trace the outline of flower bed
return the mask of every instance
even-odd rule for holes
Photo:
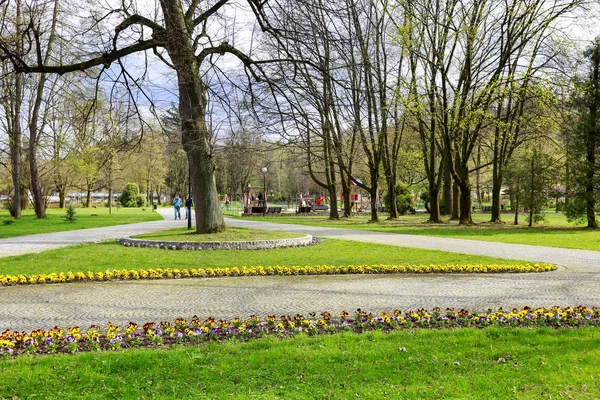
[[[41,274],[0,275],[0,285],[5,286],[31,284],[37,284],[94,281],[125,280],[154,279],[170,279],[208,277],[285,275],[322,275],[345,274],[386,274],[409,273],[421,274],[430,273],[512,273],[543,272],[555,270],[556,266],[550,264],[488,265],[477,264],[476,265],[361,265],[335,266],[331,265],[309,266],[268,266],[221,268],[189,269],[185,268],[181,269],[155,269],[121,270],[111,269],[101,272],[76,272]]]
[[[297,334],[317,335],[347,331],[361,333],[376,330],[390,331],[399,329],[472,327],[483,328],[491,326],[504,327],[539,327],[570,328],[586,326],[600,326],[600,313],[597,307],[589,308],[582,306],[563,308],[557,307],[532,309],[528,307],[506,311],[501,309],[479,313],[452,309],[427,311],[423,309],[404,313],[396,309],[393,313],[382,313],[377,316],[359,309],[352,316],[343,311],[338,318],[333,318],[329,312],[322,312],[318,318],[314,312],[307,316],[267,316],[264,320],[253,315],[247,321],[236,318],[231,321],[216,320],[211,317],[201,321],[195,316],[189,322],[181,317],[172,322],[147,322],[141,328],[132,322],[124,329],[110,323],[102,330],[93,324],[85,333],[77,326],[66,330],[56,327],[50,330],[35,330],[30,333],[6,330],[0,336],[0,357],[10,357],[22,354],[74,353],[80,351],[116,350],[121,348],[154,347],[177,344],[197,344],[210,341],[245,340],[273,335],[279,337],[292,337]]]
[[[318,239],[310,235],[303,236],[305,237],[263,240],[241,241],[200,241],[196,242],[192,241],[172,241],[150,240],[127,238],[118,239],[118,243],[130,247],[139,247],[163,249],[174,250],[261,250],[285,247],[296,247],[313,245],[318,243]]]

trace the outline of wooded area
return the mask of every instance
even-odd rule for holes
[[[600,40],[589,33],[600,14],[595,2],[564,0],[238,0],[184,0],[88,2],[86,8],[71,0],[0,0],[0,197],[17,219],[30,197],[38,218],[44,218],[49,196],[57,193],[63,208],[69,193],[84,193],[89,205],[92,192],[108,192],[108,206],[127,183],[136,183],[148,204],[186,193],[191,184],[198,234],[225,230],[221,209],[223,198],[238,200],[251,186],[266,186],[271,200],[286,202],[300,193],[322,194],[328,199],[331,219],[351,216],[354,186],[368,194],[371,221],[378,221],[383,198],[406,190],[426,202],[430,222],[438,223],[446,215],[470,225],[473,210],[489,200],[492,222],[501,222],[505,217],[518,222],[519,211],[527,211],[530,225],[540,219],[550,202],[574,221],[585,221],[589,228],[596,228],[600,185],[599,149],[600,75]],[[397,218],[402,211],[394,200],[384,202],[388,218]],[[513,209],[509,218],[500,211],[508,210],[507,197]]]

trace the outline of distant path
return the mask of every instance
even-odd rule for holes
[[[177,221],[165,219],[157,221],[85,229],[23,236],[0,239],[0,257],[5,257],[38,252],[57,248],[86,243],[100,242],[106,240],[125,237],[133,235],[186,226],[186,221]],[[162,216],[166,217],[166,211],[172,212],[170,209],[158,209]]]
[[[109,321],[121,325],[134,321],[141,324],[149,320],[158,321],[192,316],[224,318],[275,315],[328,311],[336,314],[343,310],[351,312],[359,307],[372,312],[440,307],[467,308],[473,310],[502,307],[507,308],[529,306],[577,305],[600,306],[600,252],[519,245],[467,240],[383,233],[228,219],[227,225],[308,233],[323,237],[378,243],[555,263],[560,266],[558,271],[537,274],[373,275],[214,278],[148,281],[131,281],[0,287],[0,329],[27,330],[42,328],[80,326],[85,329],[92,324],[104,324]],[[15,238],[22,252],[37,251],[90,241],[95,241],[185,225],[185,221],[167,220],[137,224]],[[0,243],[0,250],[9,248],[4,238]],[[168,219],[171,215],[169,208],[160,212]],[[402,264],[402,251],[398,247],[398,264]]]

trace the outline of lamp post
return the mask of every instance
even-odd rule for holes
[[[266,197],[267,193],[266,184],[266,174],[268,171],[267,167],[263,167],[261,170],[263,174],[263,217],[266,216],[267,199]]]

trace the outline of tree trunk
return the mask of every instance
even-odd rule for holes
[[[514,218],[514,225],[518,225],[519,221],[518,214],[519,216],[519,195],[515,196],[515,206],[514,211],[515,209]]]
[[[496,163],[494,163],[493,181],[492,188],[492,214],[490,222],[497,223],[501,222],[501,212],[500,214],[501,206],[501,189],[502,177],[500,173],[496,169]]]
[[[452,187],[453,192],[452,199],[452,206],[451,219],[454,220],[458,220],[459,218],[460,212],[459,208],[460,200],[460,189],[458,185],[455,180],[453,180]]]
[[[459,180],[458,179],[457,183],[460,189],[460,201],[459,208],[460,212],[459,219],[459,225],[469,225],[473,223],[471,215],[472,209],[471,186],[468,173],[468,167],[464,166],[457,171]]]
[[[13,184],[14,188],[13,203],[13,207],[10,214],[16,219],[20,219],[22,214],[21,199],[21,172],[20,168],[21,152],[21,137],[20,124],[17,120],[21,117],[19,115],[15,120],[12,133],[10,137],[10,153]]]
[[[586,169],[585,192],[586,213],[587,221],[587,228],[598,228],[595,212],[595,189],[596,161],[596,148],[597,144],[596,133],[596,114],[597,110],[591,108],[590,112],[591,116],[590,130],[587,134],[586,143],[587,147],[586,152]]]
[[[445,162],[443,172],[443,205],[444,207],[442,211],[444,215],[452,215],[453,195],[453,182],[450,167],[447,162]]]
[[[351,217],[352,213],[351,185],[348,182],[346,178],[342,178],[342,194],[344,199],[343,202],[344,206],[343,217],[347,218]]]
[[[373,184],[372,184],[369,192],[370,194],[371,213],[371,217],[370,222],[379,222],[378,215],[378,187],[377,183]]]
[[[440,223],[441,219],[439,203],[439,188],[435,187],[435,188],[430,187],[430,193],[429,191],[430,199],[429,197],[430,205],[430,210],[429,208],[430,215],[429,222]]]
[[[35,152],[37,145],[30,139],[29,150],[29,158],[31,181],[31,189],[33,197],[34,203],[34,207],[37,218],[41,219],[46,217],[44,200],[43,195],[39,181],[39,174],[37,166],[37,156]]]
[[[107,204],[109,209],[109,214],[112,214],[112,208],[113,194],[113,190],[112,185],[109,185],[108,190],[108,200]]]
[[[147,176],[147,183],[146,187],[147,191],[146,196],[146,201],[149,206],[153,205],[152,204],[152,199],[151,180],[151,176],[150,169],[148,169]]]
[[[181,2],[172,0],[161,0],[166,31],[166,49],[177,73],[179,93],[179,110],[182,126],[182,143],[188,157],[193,199],[195,205],[196,233],[216,233],[226,230],[217,193],[215,177],[215,163],[212,157],[211,144],[211,136],[206,123],[207,91],[201,78],[198,61],[194,52],[193,40],[186,24]]]
[[[64,209],[65,208],[66,196],[66,187],[62,185],[60,185],[58,186],[59,198],[59,207],[60,209]]]
[[[396,177],[394,173],[390,178],[387,182],[389,197],[390,201],[389,202],[389,215],[388,219],[398,219],[398,212],[396,200]]]
[[[88,185],[87,189],[86,204],[86,208],[90,208],[91,206],[91,201],[92,191],[91,186]]]
[[[336,194],[337,190],[335,183],[328,188],[328,190],[330,197],[330,210],[329,219],[334,220],[339,220],[340,218],[338,209],[337,196]]]

